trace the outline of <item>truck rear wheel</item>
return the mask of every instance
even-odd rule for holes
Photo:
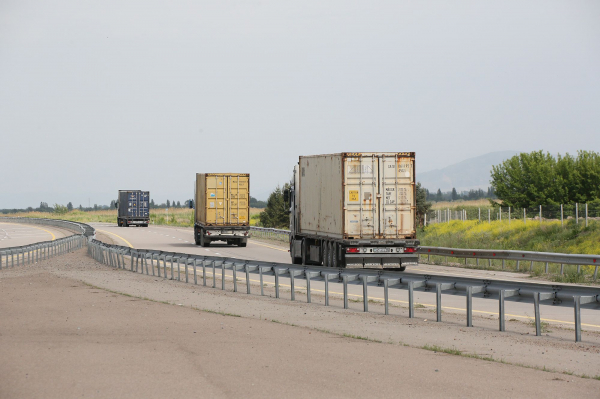
[[[245,247],[247,246],[247,242],[246,239],[238,239],[237,241],[237,245],[240,247]]]
[[[290,253],[292,264],[300,264],[301,262],[301,260],[297,255],[294,249],[294,243],[292,239],[290,241]]]
[[[327,241],[323,241],[322,246],[322,250],[323,266],[328,267],[329,265],[329,242]]]
[[[302,254],[301,252],[302,265],[307,265],[308,256],[307,244],[307,240],[305,239],[302,240],[301,250]]]
[[[200,240],[200,245],[203,247],[208,247],[210,244],[210,240],[206,239],[202,230],[201,229]]]
[[[333,268],[337,268],[339,267],[338,250],[338,244],[334,243],[332,243],[331,252],[331,256],[332,262],[331,260],[331,265]]]

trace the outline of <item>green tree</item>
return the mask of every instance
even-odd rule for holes
[[[443,200],[443,195],[441,191],[442,190],[438,188],[436,195],[436,201],[438,201],[438,202]]]
[[[562,184],[562,180],[557,173],[556,160],[553,156],[540,150],[535,152],[518,154],[498,165],[492,167],[491,178],[491,186],[498,198],[502,200],[505,206],[520,207],[528,207],[540,205],[556,204],[566,197],[566,189]]]
[[[67,207],[63,205],[55,204],[54,207],[54,213],[60,215],[66,214],[68,212],[68,208]]]
[[[455,188],[454,187],[452,188],[451,197],[452,201],[454,201],[458,199],[458,194]]]
[[[70,202],[67,204],[67,208],[69,212],[73,210],[73,206],[71,202]]]
[[[422,187],[420,181],[416,187],[416,192],[417,222],[420,227],[424,224],[424,215],[428,212],[432,205],[431,202],[427,202],[427,190]]]
[[[166,205],[166,207],[169,208],[170,206],[170,202],[167,198]]]
[[[290,185],[286,183],[283,189],[279,186],[271,193],[267,201],[267,204],[265,210],[261,212],[259,216],[260,222],[263,227],[278,228],[289,228],[289,212],[288,214],[289,204],[284,203],[283,192],[285,189],[289,189]]]

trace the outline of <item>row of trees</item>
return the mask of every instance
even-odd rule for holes
[[[556,158],[550,154],[542,151],[518,154],[498,165],[493,167],[491,173],[491,184],[498,198],[502,200],[504,206],[524,208],[541,205],[550,205],[591,202],[600,199],[600,154],[590,151],[579,151],[576,157],[567,154],[563,156],[559,154]]]
[[[484,198],[491,199],[496,199],[497,197],[493,188],[488,186],[487,191],[480,189],[472,189],[468,191],[463,191],[459,193],[454,187],[452,190],[447,192],[443,192],[438,188],[437,193],[433,194],[427,189],[424,189],[426,194],[426,201],[434,201],[438,202],[443,201],[471,200],[484,199]]]

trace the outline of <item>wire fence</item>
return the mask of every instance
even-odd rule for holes
[[[491,208],[463,207],[430,210],[426,214],[423,221],[425,226],[432,224],[443,223],[448,223],[453,220],[476,220],[489,223],[500,220],[522,220],[526,223],[529,221],[536,221],[540,223],[544,221],[559,220],[563,223],[572,219],[577,224],[581,223],[587,226],[590,220],[600,220],[600,203],[576,203],[574,204],[548,205],[526,208],[498,207]]]

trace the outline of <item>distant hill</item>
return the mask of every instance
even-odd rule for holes
[[[477,188],[485,189],[490,186],[490,173],[493,165],[497,165],[520,152],[515,151],[503,151],[489,153],[481,156],[468,159],[444,168],[421,173],[417,172],[417,180],[425,188],[434,194],[439,188],[444,192],[451,191],[453,187],[459,192]]]

